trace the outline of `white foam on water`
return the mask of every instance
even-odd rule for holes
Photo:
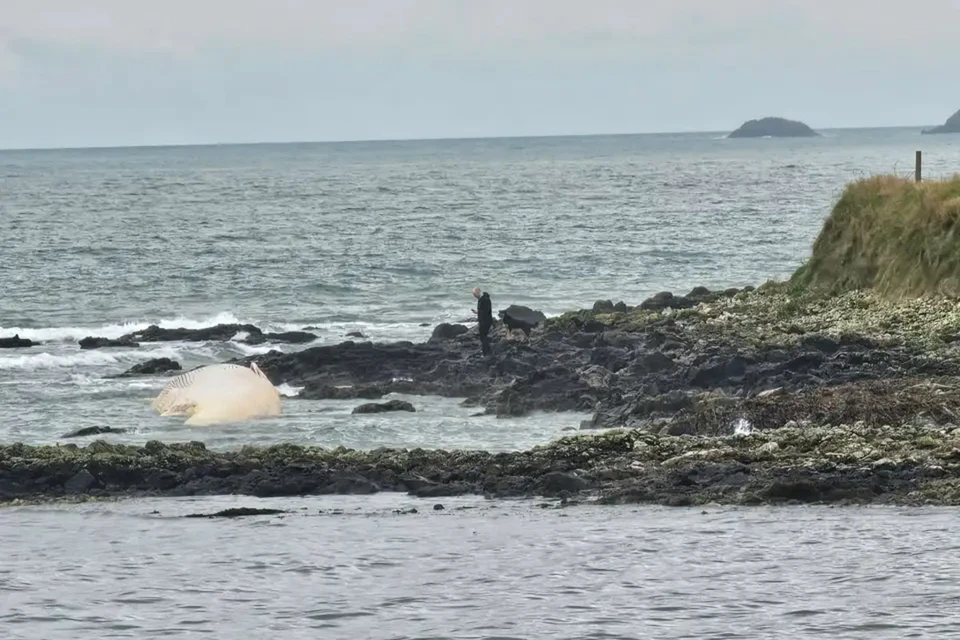
[[[276,387],[282,396],[287,397],[296,397],[303,388],[304,387],[295,387],[287,383],[284,383]]]
[[[140,320],[94,326],[75,326],[36,328],[24,327],[0,327],[0,337],[11,337],[15,335],[38,342],[75,342],[89,336],[116,339],[129,333],[143,330],[152,325],[170,329],[174,328],[197,329],[211,327],[220,324],[238,324],[242,323],[236,316],[228,312],[221,312],[208,318],[196,320],[179,316],[172,318],[149,321]]]
[[[82,350],[78,349],[46,351],[29,350],[9,355],[0,353],[0,370],[15,370],[32,371],[46,369],[64,369],[86,367],[109,367],[163,357],[174,359],[182,357],[180,351],[172,346],[166,346],[154,349],[121,349]]]
[[[747,420],[743,418],[739,418],[734,424],[734,435],[747,435],[753,433],[753,425]]]

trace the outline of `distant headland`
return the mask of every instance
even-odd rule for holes
[[[776,117],[766,117],[761,119],[750,120],[741,125],[738,129],[729,134],[728,138],[788,137],[819,137],[818,133],[802,122]]]
[[[960,110],[959,110],[946,120],[944,124],[930,129],[923,130],[921,134],[933,134],[956,133],[960,133]]]

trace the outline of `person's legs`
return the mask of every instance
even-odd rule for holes
[[[482,350],[482,355],[489,355],[490,351],[490,343],[489,338],[488,331],[480,330],[480,338]]]

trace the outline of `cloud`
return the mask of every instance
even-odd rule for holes
[[[569,57],[570,52],[593,52],[604,57],[613,54],[655,55],[673,51],[705,51],[705,47],[735,48],[751,41],[778,51],[789,45],[812,49],[894,45],[936,49],[953,40],[953,26],[960,15],[960,0],[926,0],[920,12],[915,4],[884,0],[777,0],[684,0],[639,2],[635,0],[349,0],[169,0],[151,4],[126,0],[33,0],[11,4],[0,13],[0,29],[16,40],[49,45],[93,47],[109,50],[190,54],[206,49],[268,49],[272,51],[331,51],[373,54],[504,56],[513,55]]]

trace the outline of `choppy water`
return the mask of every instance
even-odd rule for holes
[[[133,501],[96,506],[0,509],[5,556],[0,566],[0,627],[6,640],[47,640],[51,638],[463,638],[678,639],[859,638],[947,638],[959,636],[960,564],[953,512],[946,510],[787,508],[776,509],[538,508],[529,503],[487,503],[473,499],[444,499],[442,511],[433,511],[432,503],[391,496],[274,501],[245,499]],[[273,506],[295,511],[292,515],[233,520],[182,519],[177,516],[238,505]],[[418,508],[417,514],[395,515],[393,509]]]
[[[513,420],[474,417],[454,400],[415,397],[416,415],[353,416],[350,402],[286,400],[282,419],[198,430],[153,415],[147,404],[163,380],[104,380],[149,357],[172,356],[188,367],[270,349],[233,343],[144,345],[141,349],[79,351],[75,341],[88,335],[112,337],[149,325],[200,327],[223,322],[253,322],[270,331],[311,327],[328,343],[356,329],[375,339],[425,339],[434,323],[469,317],[473,285],[490,290],[496,307],[525,303],[553,314],[608,298],[635,303],[657,290],[753,284],[790,273],[805,256],[832,202],[847,181],[877,172],[911,172],[914,149],[922,145],[928,177],[960,170],[960,136],[920,137],[917,130],[831,131],[823,139],[732,141],[710,134],[543,139],[14,152],[0,153],[0,336],[19,334],[46,344],[28,350],[0,350],[0,441],[50,442],[79,427],[102,425],[132,429],[112,441],[201,440],[212,446],[289,441],[326,445],[524,448],[575,428],[582,416],[537,416]],[[279,501],[284,508],[306,507],[295,516],[226,522],[174,518],[189,511],[211,511],[238,501],[228,498],[0,509],[0,627],[4,639],[203,637],[226,638],[898,638],[958,635],[958,556],[950,511],[780,510],[536,509],[533,505],[445,499],[447,510],[397,496]],[[418,515],[392,514],[415,503]]]
[[[135,429],[128,439],[182,439],[181,421],[152,416],[146,404],[160,382],[102,380],[148,357],[171,356],[190,366],[268,350],[239,343],[146,345],[140,349],[80,351],[75,341],[88,335],[115,337],[153,322],[172,327],[242,321],[277,330],[315,327],[323,342],[340,341],[349,330],[360,330],[373,339],[425,339],[436,322],[469,317],[475,283],[491,292],[496,308],[525,303],[553,314],[609,298],[636,303],[657,290],[754,284],[790,273],[804,257],[836,195],[848,180],[878,172],[911,172],[914,149],[923,144],[928,177],[960,170],[960,137],[895,130],[832,131],[819,140],[725,140],[714,134],[443,141],[0,152],[0,334],[48,341],[42,348],[0,351],[0,440],[52,441],[71,429],[98,424]],[[232,431],[189,433],[213,444],[281,440],[374,446],[384,443],[521,447],[576,426],[581,416],[503,422],[473,419],[453,402],[420,399],[425,412],[416,419],[352,417],[337,403],[285,402],[289,417]]]

